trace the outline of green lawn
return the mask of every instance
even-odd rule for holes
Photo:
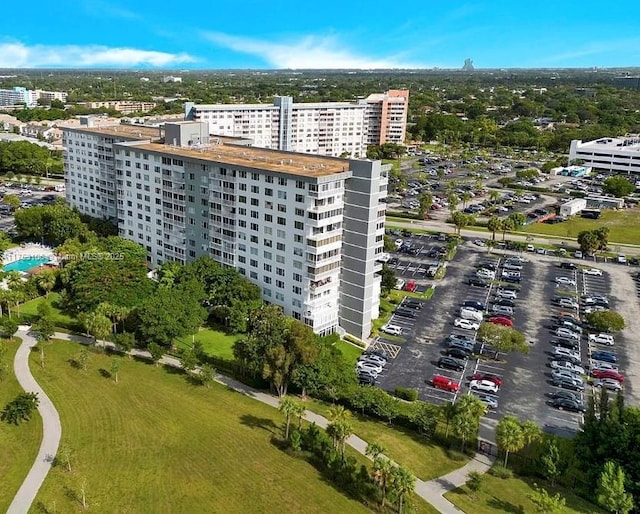
[[[35,413],[31,420],[18,426],[8,424],[0,421],[0,512],[6,512],[10,503],[36,458],[42,437],[42,423],[39,414]],[[13,359],[20,342],[17,338],[12,342],[7,342],[8,352],[4,360],[8,365],[8,375],[0,384],[0,409],[3,409],[5,405],[23,391],[15,378],[13,371]]]
[[[54,321],[55,325],[68,330],[82,332],[83,330],[81,325],[76,319],[61,311],[59,304],[59,293],[51,292],[47,300],[51,303]],[[19,308],[19,312],[24,315],[34,319],[38,317],[37,310],[39,303],[45,300],[45,297],[39,297],[22,304]]]
[[[582,218],[578,216],[574,216],[565,222],[554,224],[535,223],[523,228],[523,232],[547,235],[575,238],[581,231],[597,229],[602,226],[607,226],[610,230],[609,238],[610,244],[619,243],[640,245],[640,238],[637,227],[640,222],[640,208],[636,208],[630,209],[626,209],[618,211],[609,209],[603,210],[600,219],[596,220]]]
[[[363,350],[352,344],[341,340],[336,343],[335,345],[342,353],[348,363],[352,363],[354,367]]]
[[[466,464],[468,457],[450,451],[421,437],[415,432],[405,427],[389,425],[384,422],[365,417],[353,412],[352,419],[354,433],[369,443],[376,442],[383,445],[387,450],[385,454],[394,461],[407,467],[419,478],[423,480],[430,480],[445,474]],[[330,404],[310,399],[306,404],[307,409],[322,415],[328,415]]]
[[[223,332],[207,328],[201,328],[199,332],[195,336],[195,340],[199,341],[203,344],[204,350],[209,355],[228,360],[233,360],[233,354],[232,350],[233,344],[243,336],[236,334],[232,335],[228,335]],[[190,348],[193,340],[193,336],[185,336],[175,341],[178,348]]]
[[[488,474],[484,477],[481,491],[472,496],[470,491],[464,486],[446,494],[445,497],[460,509],[469,514],[499,514],[507,512],[520,513],[526,513],[537,512],[536,507],[528,497],[533,491],[533,481],[516,478],[501,479]],[[603,513],[600,509],[566,490],[554,489],[546,488],[552,494],[559,492],[566,500],[566,507],[563,512],[567,514],[588,514]]]
[[[49,511],[72,512],[80,510],[76,496],[84,479],[90,512],[206,512],[210,513],[303,512],[368,512],[364,506],[348,498],[321,477],[320,473],[303,459],[292,457],[275,446],[272,438],[280,436],[283,418],[276,410],[241,394],[215,384],[209,389],[189,384],[183,374],[120,357],[119,384],[108,378],[112,356],[91,353],[87,371],[83,372],[73,368],[69,362],[78,355],[79,347],[72,343],[56,341],[48,348],[46,369],[36,367],[37,358],[32,356],[32,368],[36,377],[58,408],[63,426],[63,442],[74,450],[74,468],[72,474],[55,467],[47,478],[37,498]]]

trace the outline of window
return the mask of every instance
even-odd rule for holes
[[[273,220],[273,216],[270,214],[265,214],[264,216],[264,220],[267,222],[272,222]]]
[[[295,229],[298,230],[304,230],[304,223],[300,221],[295,221],[294,226]]]
[[[278,185],[283,186],[287,186],[287,179],[283,177],[279,177],[278,180]]]
[[[278,198],[281,199],[285,200],[287,199],[287,195],[286,191],[278,191]]]
[[[305,199],[305,196],[300,194],[296,194],[295,199],[296,202],[300,203],[304,203]]]
[[[278,225],[286,226],[286,219],[283,217],[278,217],[277,220]]]
[[[293,280],[296,282],[302,282],[302,275],[294,272],[293,275]]]
[[[302,293],[302,288],[294,285],[292,288],[292,292],[297,295],[303,294]]]
[[[306,212],[302,209],[296,208],[295,211],[295,215],[297,216],[304,217],[305,213]]]
[[[271,273],[272,271],[272,265],[267,263],[264,263],[263,265],[264,271]]]

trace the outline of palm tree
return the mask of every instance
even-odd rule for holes
[[[525,441],[521,423],[515,416],[506,416],[501,419],[496,428],[496,440],[498,447],[502,449],[505,453],[504,465],[506,468],[508,460],[509,453],[519,451],[524,447]]]
[[[22,277],[20,273],[16,271],[9,271],[6,275],[6,279],[7,285],[10,290],[14,290],[18,289],[22,287],[24,283]]]
[[[505,241],[506,237],[506,232],[514,230],[515,227],[512,219],[507,217],[508,218],[502,218],[501,221],[501,229],[503,233],[503,241]]]
[[[442,418],[445,422],[445,439],[448,439],[450,425],[458,411],[458,406],[454,403],[446,402],[448,403],[443,404],[440,409]]]
[[[37,275],[36,281],[38,286],[41,290],[45,292],[45,297],[48,298],[48,295],[55,285],[56,281],[56,275],[54,271],[50,270],[45,270]]]
[[[298,430],[301,430],[302,426],[302,422],[306,413],[306,410],[304,406],[301,402],[296,402],[296,405],[293,414],[295,416],[298,418]]]
[[[471,199],[472,197],[470,192],[468,191],[466,191],[461,194],[460,198],[462,201],[463,205],[463,209],[466,208],[466,207],[468,203]]]
[[[495,216],[493,216],[488,220],[487,227],[488,229],[492,231],[492,240],[495,241],[496,233],[499,229],[500,231],[502,227],[502,221],[499,217]]]
[[[96,343],[100,340],[105,339],[111,333],[112,327],[111,320],[106,316],[97,310],[88,313],[84,316],[82,322],[87,333],[93,336]]]
[[[497,203],[501,198],[501,193],[497,190],[493,189],[495,190],[491,190],[489,194],[489,200],[493,203]]]
[[[344,421],[348,420],[351,414],[350,411],[346,410],[342,405],[335,404],[330,407],[328,417],[331,422]]]
[[[454,193],[450,193],[447,198],[447,201],[449,205],[449,210],[452,216],[456,210],[459,203],[459,197]]]
[[[455,435],[461,438],[462,442],[461,450],[464,452],[466,441],[476,433],[478,429],[478,418],[475,418],[470,412],[460,411],[453,417],[453,429]]]
[[[366,456],[370,457],[374,461],[386,451],[386,449],[383,445],[373,442],[368,444],[365,453]]]
[[[386,498],[387,488],[391,478],[391,474],[393,470],[393,466],[390,460],[380,454],[374,461],[372,474],[374,482],[376,483],[382,492],[381,505],[384,509]]]
[[[534,421],[528,420],[521,424],[525,447],[527,448],[527,453],[530,449],[530,446],[535,442],[542,440],[542,433],[539,427]]]
[[[288,440],[290,427],[291,417],[295,414],[297,403],[294,399],[288,396],[283,396],[280,401],[278,410],[284,414],[286,418],[285,425],[285,440]]]
[[[399,514],[402,514],[404,499],[409,494],[415,489],[416,477],[406,468],[402,466],[395,466],[392,471],[391,482],[392,488],[398,499],[398,510]]]
[[[344,461],[346,440],[353,432],[352,424],[345,420],[340,420],[327,425],[327,433],[329,434],[333,441],[334,448],[340,452],[342,460]]]

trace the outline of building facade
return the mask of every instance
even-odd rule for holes
[[[233,267],[261,288],[264,300],[281,306],[286,314],[300,320],[322,335],[341,329],[362,339],[369,336],[372,319],[378,318],[381,264],[375,259],[383,252],[385,203],[389,169],[378,161],[349,160],[246,147],[220,138],[210,138],[207,122],[166,123],[164,129],[122,125],[110,127],[77,127],[65,129],[65,173],[67,180],[66,199],[81,212],[111,219],[118,225],[120,235],[146,247],[150,265],[155,266],[167,261],[188,262],[207,254],[223,265]]]
[[[294,103],[293,98],[285,96],[276,97],[273,104],[195,104],[187,102],[185,106],[185,119],[208,123],[210,133],[233,137],[252,138],[256,147],[330,156],[364,157],[367,146],[373,144],[383,144],[387,142],[402,143],[405,138],[409,91],[405,90],[392,90],[382,94],[375,94],[354,103],[344,102],[312,103]]]
[[[622,138],[602,138],[594,141],[584,142],[577,140],[572,141],[570,147],[569,160],[572,161],[578,159],[584,161],[584,166],[592,167],[595,170],[631,174],[640,174],[640,137],[624,137]]]
[[[28,107],[33,107],[37,105],[37,95],[35,91],[29,90],[23,87],[14,87],[11,89],[0,89],[0,106],[10,106],[18,104],[24,104]]]
[[[116,101],[79,102],[79,105],[92,109],[111,109],[122,113],[126,115],[139,112],[142,113],[147,112],[155,108],[158,104],[154,102],[135,101],[123,100],[118,100]]]

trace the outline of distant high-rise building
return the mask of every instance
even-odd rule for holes
[[[164,129],[130,125],[64,128],[66,200],[81,212],[95,217],[111,219],[118,227],[119,235],[146,247],[150,265],[155,266],[168,261],[188,262],[206,254],[225,266],[231,266],[261,288],[264,300],[281,306],[286,314],[300,320],[321,335],[343,330],[359,338],[369,337],[372,320],[378,317],[382,266],[378,259],[383,252],[385,211],[389,168],[378,161],[342,159],[242,146],[242,142],[209,135],[208,124],[203,122],[166,123]]]
[[[405,90],[392,90],[382,94],[374,94],[354,102],[294,103],[292,97],[284,96],[276,97],[273,104],[185,104],[185,119],[207,122],[210,134],[252,139],[256,147],[330,156],[364,157],[368,145],[391,142],[401,144],[405,137],[409,92]]]

